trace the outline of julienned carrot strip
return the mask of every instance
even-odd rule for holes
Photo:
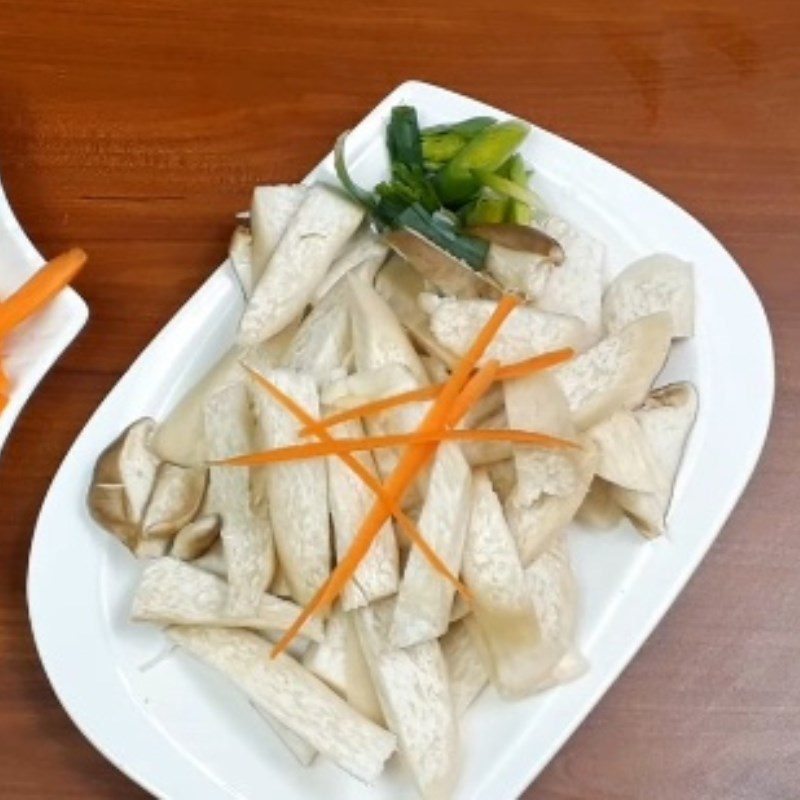
[[[285,650],[310,617],[333,602],[356,569],[377,535],[371,533],[372,527],[378,532],[383,522],[379,514],[380,509],[377,505],[372,508],[346,555],[273,649],[271,657],[275,658]],[[393,473],[387,481],[384,488],[396,492],[396,484],[405,484],[406,489],[415,479],[418,473],[436,451],[437,445],[424,444],[409,447]],[[477,400],[492,385],[497,368],[497,362],[491,362],[480,370],[462,391]],[[424,449],[429,452],[423,453],[422,459],[417,456]],[[455,419],[457,424],[458,418],[450,414],[450,420]],[[416,461],[409,457],[417,455]]]
[[[56,257],[47,263],[13,294],[0,304],[0,338],[5,336],[34,313],[40,309],[71,281],[86,262],[87,256],[83,250],[75,248]]]
[[[348,421],[376,414],[404,404],[434,399],[441,390],[443,384],[436,384],[362,404],[336,413],[324,418],[319,421],[322,427],[326,428]],[[575,353],[572,348],[564,348],[500,367],[495,380],[500,381],[523,377],[565,362],[574,357]],[[304,428],[300,435],[307,435],[310,431]]]
[[[444,441],[469,442],[489,442],[493,441],[536,446],[554,449],[578,448],[576,442],[536,432],[517,429],[451,429],[422,433],[393,434],[344,439],[282,447],[233,457],[211,462],[216,465],[237,466],[258,466],[324,457],[385,448],[400,447],[412,444],[433,443]]]
[[[414,544],[419,547],[421,552],[429,562],[434,570],[450,581],[465,599],[470,600],[470,593],[463,583],[453,574],[426,541],[410,518],[403,512],[398,503],[392,501],[386,494],[382,485],[368,469],[348,452],[335,453],[376,495],[383,502]],[[241,364],[265,390],[302,424],[308,426],[322,441],[322,447],[331,447],[341,441],[336,439],[296,402],[258,372],[243,363]]]
[[[273,649],[272,659],[284,651],[311,616],[327,607],[340,593],[366,554],[388,516],[381,501],[377,501],[367,515],[349,550]],[[515,297],[505,294],[465,355],[458,363],[420,425],[419,432],[426,433],[457,424],[458,420],[451,416],[451,408],[469,380],[470,374],[503,323],[520,301]],[[394,471],[384,484],[384,492],[394,502],[399,502],[405,492],[436,451],[437,444],[426,443],[406,447]],[[492,363],[480,371],[479,376],[488,371],[496,373],[496,364]],[[472,381],[481,380],[476,375]],[[486,382],[484,391],[489,388]]]
[[[0,413],[2,413],[9,401],[11,384],[4,367],[2,360],[0,358]]]

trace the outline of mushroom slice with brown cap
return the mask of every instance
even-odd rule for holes
[[[635,411],[634,415],[651,450],[656,470],[656,488],[649,492],[638,492],[617,487],[612,487],[612,496],[622,507],[641,534],[651,537],[664,532],[666,516],[686,443],[697,415],[697,392],[690,383],[679,383],[666,386],[651,393],[641,408]]]
[[[150,448],[155,424],[152,419],[141,419],[129,426],[101,455],[96,464],[87,499],[90,512],[95,520],[131,548],[135,547],[146,507],[152,493],[159,461]]]
[[[221,528],[221,520],[218,514],[210,514],[198,518],[188,523],[178,532],[173,541],[170,555],[185,561],[192,561],[207,553],[214,544],[218,540]]]
[[[534,300],[543,293],[550,274],[554,267],[553,262],[546,257],[529,252],[515,250],[499,245],[492,245],[487,255],[486,268],[503,287],[510,291],[520,292],[529,300]]]
[[[392,230],[384,234],[384,238],[391,248],[397,253],[426,279],[448,295],[461,298],[488,297],[496,299],[502,295],[502,289],[490,276],[471,267],[465,262],[460,261],[419,233],[407,228]]]
[[[672,337],[687,337],[692,335],[694,326],[694,292],[692,264],[683,261],[671,255],[659,253],[635,261],[623,270],[607,287],[603,299],[603,312],[605,324],[609,332],[614,333],[635,319],[651,314],[664,311],[669,313],[672,321]]]
[[[171,537],[192,520],[200,507],[206,491],[208,472],[206,468],[189,468],[163,462],[158,469],[152,493],[145,512],[142,527],[142,536],[156,538]]]

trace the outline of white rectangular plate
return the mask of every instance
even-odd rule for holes
[[[86,304],[72,289],[66,288],[48,306],[14,331],[5,341],[0,341],[0,353],[12,383],[12,391],[8,405],[0,415],[0,453],[16,420],[36,386],[85,324],[88,314]],[[0,185],[0,299],[8,296],[27,280],[42,264],[43,259],[29,240],[16,219]]]
[[[773,357],[769,329],[758,298],[730,255],[698,222],[659,193],[601,159],[535,126],[523,153],[536,169],[536,186],[550,206],[607,243],[612,272],[639,255],[666,250],[695,263],[698,300],[697,336],[675,348],[662,380],[689,379],[699,388],[700,411],[678,482],[666,537],[646,543],[626,528],[600,536],[576,529],[571,541],[583,600],[579,637],[592,668],[576,682],[522,702],[506,704],[487,691],[466,718],[458,798],[492,800],[516,797],[545,765],[623,669],[673,601],[720,530],[754,468],[766,434],[773,400]],[[242,297],[229,266],[223,265],[164,329],[105,400],[74,445],[54,481],[41,512],[30,559],[28,595],[31,620],[41,659],[60,701],[86,736],[116,765],[158,797],[171,798],[327,797],[331,800],[379,799],[414,795],[401,770],[395,766],[373,787],[365,787],[323,761],[307,771],[297,765],[243,697],[213,673],[180,654],[149,664],[166,646],[160,631],[128,622],[128,611],[138,569],[130,555],[90,520],[83,503],[95,458],[128,422],[145,415],[159,418],[228,346],[242,308]],[[387,167],[382,130],[392,104],[414,104],[424,125],[483,114],[509,116],[474,100],[428,85],[410,81],[395,90],[353,130],[347,145],[355,179],[373,184]],[[330,155],[308,179],[332,176]]]

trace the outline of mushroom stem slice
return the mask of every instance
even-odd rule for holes
[[[174,538],[170,553],[173,557],[188,561],[196,559],[208,552],[219,538],[221,527],[221,519],[218,514],[209,514],[190,522],[181,529]]]
[[[177,626],[169,629],[169,634],[174,641],[188,652],[221,672],[268,713],[342,768],[359,779],[369,782],[377,778],[396,746],[395,737],[354,710],[338,695],[285,653],[275,659],[270,658],[271,643],[250,632],[217,628]]]
[[[208,472],[206,468],[188,468],[168,463],[162,463],[158,469],[152,494],[144,515],[142,530],[144,537],[167,538],[172,536],[191,521],[201,506],[207,486]]]

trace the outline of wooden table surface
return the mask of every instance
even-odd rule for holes
[[[800,546],[797,457],[800,420],[800,9],[797,0],[749,2],[561,0],[555,3],[397,0],[384,5],[356,0],[325,2],[97,0],[1,1],[0,6],[0,170],[14,208],[34,243],[48,256],[76,242],[91,252],[91,265],[76,284],[91,308],[91,323],[32,399],[0,461],[0,795],[4,798],[140,798],[145,795],[90,747],[60,708],[37,661],[27,621],[24,588],[29,539],[43,495],[61,459],[95,407],[144,346],[224,256],[233,212],[245,207],[253,184],[296,180],[329,149],[337,133],[351,125],[395,85],[411,77],[429,80],[491,102],[576,141],[657,186],[709,225],[742,264],[764,301],[773,326],[778,360],[778,392],[772,434],[756,476],[708,558],[641,653],[526,795],[539,800],[647,798],[651,800],[784,800],[800,797]]]

